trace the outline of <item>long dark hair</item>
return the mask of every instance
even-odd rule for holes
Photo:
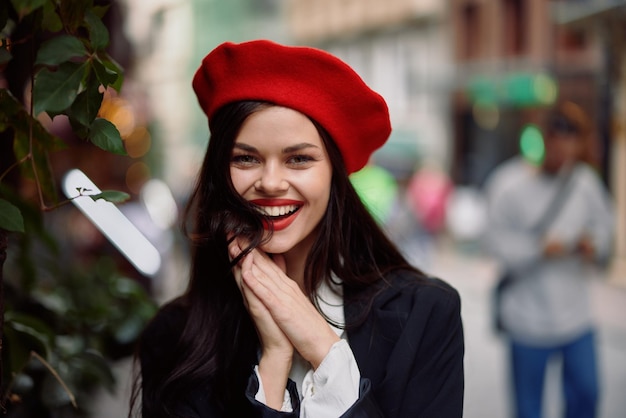
[[[230,416],[241,413],[247,381],[257,360],[259,342],[252,320],[247,312],[231,272],[232,263],[227,252],[227,237],[232,234],[246,237],[252,249],[260,244],[264,233],[262,216],[234,190],[230,177],[230,158],[236,137],[244,121],[253,113],[272,104],[246,101],[226,105],[215,114],[210,123],[211,137],[206,155],[186,212],[186,218],[194,220],[187,230],[192,246],[192,266],[190,279],[186,293],[162,309],[177,305],[184,313],[184,326],[171,350],[167,351],[167,359],[159,359],[157,370],[142,370],[141,392],[143,417],[158,417],[176,416],[170,407],[196,387],[203,387],[217,409]],[[411,267],[381,229],[361,201],[349,180],[340,151],[327,133],[317,122],[313,121],[326,147],[333,171],[329,204],[318,228],[318,234],[306,261],[304,291],[315,304],[315,291],[322,280],[331,280],[332,273],[343,282],[343,286],[354,290],[367,289],[380,282],[388,272],[397,269],[412,270],[418,278],[423,274]],[[140,389],[136,380],[131,403],[131,413]],[[158,344],[166,344],[173,339],[170,335]]]

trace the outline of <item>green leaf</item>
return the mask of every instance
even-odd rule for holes
[[[9,90],[2,88],[4,89],[0,89],[0,125],[6,125],[13,126],[14,117],[16,116],[23,107],[11,93]]]
[[[41,384],[41,396],[40,394],[41,403],[45,406],[46,410],[57,410],[70,407],[75,401],[75,396],[73,392],[77,390],[76,386],[72,385],[68,378],[72,378],[69,376],[58,374],[59,378],[51,373],[47,373],[42,379]],[[68,366],[63,363],[60,364],[50,365],[45,368],[52,368],[54,370],[62,368],[67,370]]]
[[[61,20],[55,9],[55,3],[51,1],[46,1],[43,7],[42,29],[46,30],[52,33],[60,32],[63,28]]]
[[[91,45],[94,50],[101,50],[105,48],[109,43],[109,34],[108,30],[100,18],[92,10],[88,9],[85,12],[84,18],[89,32],[90,37]]]
[[[107,86],[111,85],[117,81],[119,74],[112,71],[105,67],[104,64],[97,59],[91,61],[92,67],[100,84]]]
[[[3,348],[2,352],[3,368],[3,378],[7,380],[24,368],[30,359],[30,351],[37,345],[41,350],[42,346],[38,344],[38,340],[13,330],[10,324],[5,323],[3,331]]]
[[[36,75],[34,89],[33,93],[34,97],[34,114],[38,115],[41,111],[61,112],[68,108],[75,100],[87,67],[85,63],[80,64],[67,62],[60,65],[56,71],[51,71],[45,68]]]
[[[20,192],[0,183],[0,196],[18,207],[24,219],[25,229],[29,234],[22,234],[18,237],[18,246],[29,245],[25,242],[32,242],[39,239],[42,245],[40,249],[53,253],[58,254],[58,248],[55,240],[52,236],[53,232],[50,230],[49,225],[44,225],[43,220],[43,213],[36,202],[32,199],[20,196]],[[26,293],[28,288],[27,282],[35,278],[36,274],[24,273],[30,276],[24,280],[22,287]],[[14,248],[18,254],[22,251],[27,251],[24,249]],[[34,264],[29,257],[29,266]],[[52,274],[50,269],[46,272]],[[18,260],[18,265],[22,262]],[[19,255],[16,259],[20,260]]]
[[[37,170],[37,177],[43,193],[47,199],[56,203],[58,199],[55,185],[54,178],[48,157],[48,148],[44,140],[34,135],[35,140],[31,142],[28,138],[28,131],[16,131],[13,147],[17,159],[22,159],[32,151],[32,163],[19,165],[23,176],[35,180],[35,175],[33,168]]]
[[[88,196],[93,199],[92,200],[96,201],[100,199],[103,199],[109,202],[116,203],[121,203],[130,199],[130,195],[124,192],[111,190],[107,190],[97,194]]]
[[[135,280],[121,277],[113,281],[111,291],[115,296],[121,299],[128,297],[137,296],[142,297],[145,293],[144,287]]]
[[[81,41],[76,37],[69,35],[61,35],[52,38],[42,44],[38,52],[35,64],[52,65],[58,65],[73,58],[79,57],[83,57],[87,55],[87,50]]]
[[[21,213],[19,209],[4,199],[0,199],[0,228],[8,231],[19,232],[24,232],[24,221]]]
[[[33,290],[31,293],[31,297],[35,302],[40,304],[53,313],[60,316],[64,316],[70,308],[71,304],[61,291],[45,291],[39,288]]]
[[[94,5],[92,8],[93,13],[98,17],[102,19],[111,6],[110,4],[106,5],[102,5],[100,6]]]
[[[90,127],[89,139],[94,144],[102,149],[115,154],[126,155],[126,152],[118,129],[108,120],[101,118],[96,118]]]
[[[65,0],[63,1],[57,2],[61,20],[65,25],[68,32],[75,33],[83,23],[86,9],[90,6],[87,1],[81,0]]]
[[[0,66],[5,64],[9,62],[12,58],[12,56],[10,52],[5,48],[4,47],[0,47]]]
[[[23,147],[15,147],[15,143],[13,145],[13,149],[20,148],[25,151],[20,157],[24,157],[28,153],[29,133],[29,123],[33,123],[33,145],[37,147],[38,150],[45,151],[58,151],[67,148],[67,144],[60,138],[48,132],[38,120],[30,117],[26,110],[23,110],[18,113],[12,125],[15,130],[15,142],[21,141],[23,142]]]
[[[90,125],[86,126],[83,125],[71,116],[71,108],[69,114],[70,115],[70,119],[69,119],[72,130],[78,137],[84,140],[88,139],[89,133],[89,126]]]
[[[122,344],[126,344],[131,343],[136,340],[139,335],[145,326],[144,320],[140,317],[136,315],[131,315],[125,317],[121,323],[114,327],[113,332],[113,336],[118,343]]]
[[[59,137],[55,136],[48,132],[38,120],[30,116],[22,104],[6,89],[0,89],[0,131],[6,126],[12,126],[16,132],[14,137],[15,141],[25,141],[25,143],[16,147],[19,149],[23,149],[24,151],[20,158],[26,155],[28,151],[28,143],[29,133],[32,127],[33,139],[48,151],[55,151],[66,148],[65,144]],[[14,142],[14,149],[16,148]]]
[[[54,333],[46,324],[36,317],[14,311],[7,311],[5,315],[5,330],[7,334],[9,350],[12,364],[11,365],[12,371],[17,371],[24,367],[26,363],[30,360],[30,352],[35,351],[44,357],[48,357],[53,339]]]
[[[89,77],[93,79],[90,80],[85,90],[80,93],[70,108],[68,115],[76,121],[82,126],[89,127],[95,119],[102,103],[103,95],[99,90],[100,84],[94,77]]]
[[[14,8],[18,14],[20,19],[28,15],[37,9],[43,6],[46,0],[10,0]]]
[[[8,2],[2,1],[4,2],[0,2],[0,28],[5,28],[6,25],[8,21]]]
[[[109,72],[116,74],[117,78],[114,83],[110,84],[116,91],[120,92],[124,77],[123,76],[123,70],[121,66],[106,53],[101,52],[97,54],[99,60]]]
[[[68,361],[69,365],[75,370],[80,370],[84,378],[90,377],[104,385],[108,390],[113,390],[115,386],[115,377],[113,373],[109,362],[102,355],[102,354],[92,349],[90,349],[72,356]]]
[[[5,314],[5,324],[9,324],[13,329],[30,334],[37,337],[48,350],[50,346],[55,334],[47,324],[37,317],[11,310],[7,310]]]

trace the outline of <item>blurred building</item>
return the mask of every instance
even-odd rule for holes
[[[454,95],[455,147],[453,178],[460,183],[480,186],[495,165],[518,152],[519,135],[523,124],[537,121],[540,111],[559,99],[572,100],[581,105],[597,123],[596,147],[599,161],[605,161],[607,153],[607,135],[599,130],[606,125],[606,109],[603,102],[605,90],[603,51],[601,40],[593,33],[556,24],[551,13],[552,2],[547,0],[452,0],[451,12],[455,30],[455,57],[457,73],[457,83]]]
[[[577,101],[596,123],[595,144],[597,167],[615,195],[620,215],[618,253],[626,259],[626,146],[624,122],[624,62],[624,0],[233,0],[228,2],[195,0],[124,1],[129,17],[126,29],[136,46],[135,80],[147,93],[147,101],[158,124],[152,128],[164,159],[162,176],[181,197],[189,190],[208,136],[207,124],[196,103],[188,81],[203,56],[224,40],[237,42],[260,37],[290,44],[311,45],[330,51],[345,60],[388,102],[394,130],[388,143],[375,156],[375,161],[400,177],[409,173],[424,159],[433,160],[450,172],[456,184],[478,188],[495,165],[518,152],[520,131],[526,123],[538,120],[542,110],[558,98]]]
[[[554,9],[555,22],[565,28],[592,33],[599,38],[603,49],[605,94],[604,99],[608,115],[604,129],[610,140],[608,146],[609,151],[606,161],[608,181],[615,199],[617,215],[616,224],[616,249],[612,272],[613,278],[626,286],[626,0],[575,1],[559,2]]]
[[[542,111],[556,100],[573,100],[586,110],[594,124],[593,148],[597,168],[616,199],[618,228],[616,251],[617,264],[623,265],[626,258],[626,133],[624,121],[626,114],[626,75],[624,53],[626,30],[626,0],[451,0],[450,12],[455,31],[454,54],[457,72],[455,91],[453,95],[454,120],[453,177],[457,183],[479,187],[497,163],[519,152],[520,133],[524,124],[538,122]],[[626,281],[626,270],[621,266],[619,275]]]
[[[375,162],[388,168],[399,177],[413,170],[419,158],[435,159],[446,167],[451,156],[450,141],[452,134],[450,119],[450,85],[454,74],[446,1],[434,0],[422,1],[400,0],[291,0],[285,2],[288,26],[293,43],[315,46],[327,50],[343,59],[357,71],[367,83],[385,98],[389,106],[394,130],[388,143],[374,156]]]
[[[276,23],[280,18],[280,0],[231,0],[227,1],[185,0],[118,0],[123,4],[126,17],[124,32],[132,42],[135,52],[131,77],[134,84],[145,96],[146,106],[152,117],[151,131],[158,146],[154,165],[159,169],[154,174],[164,180],[174,191],[177,198],[184,200],[191,189],[207,144],[208,134],[206,118],[200,110],[191,87],[191,80],[203,57],[218,44],[225,41],[238,42],[255,37],[281,38],[281,25]]]

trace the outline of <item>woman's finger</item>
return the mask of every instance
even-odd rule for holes
[[[277,325],[303,357],[316,367],[324,357],[332,345],[338,338],[325,319],[300,289],[298,285],[281,270],[282,256],[278,256],[277,263],[258,250],[253,250],[242,264],[242,275],[244,284],[265,307]]]
[[[256,249],[251,252],[253,259],[253,263],[263,275],[259,277],[262,279],[262,284],[270,288],[271,291],[278,295],[279,294],[285,292],[292,293],[298,290],[298,286],[295,281],[294,281],[286,275],[286,264],[282,255],[274,255],[276,262],[265,253]]]
[[[261,287],[258,283],[257,278],[260,273],[254,264],[252,254],[247,254],[244,258],[241,264],[241,273],[242,281],[241,288],[244,298],[247,302],[247,309],[254,321],[261,340],[264,351],[267,350],[277,350],[280,352],[293,352],[293,346],[287,337],[275,321],[265,301],[262,301],[249,283]]]
[[[233,239],[228,245],[228,249],[229,255],[231,261],[241,254],[242,250],[239,242],[237,239]]]

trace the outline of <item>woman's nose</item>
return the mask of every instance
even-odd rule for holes
[[[254,184],[256,190],[265,193],[278,193],[286,191],[289,186],[284,174],[284,170],[274,165],[266,165],[260,174],[260,178]]]

